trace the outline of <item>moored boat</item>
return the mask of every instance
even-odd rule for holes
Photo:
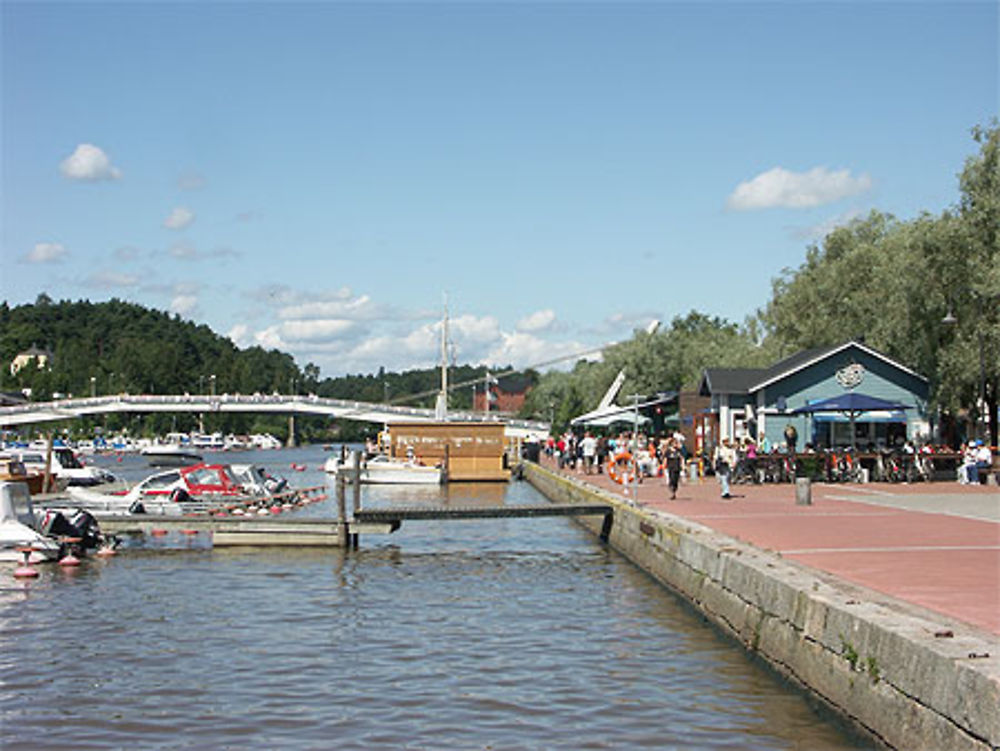
[[[0,560],[33,563],[62,559],[68,552],[80,557],[88,551],[104,546],[114,547],[117,542],[115,538],[104,538],[95,517],[86,511],[76,509],[65,512],[49,509],[40,517],[35,513],[27,487],[23,482],[0,482]]]
[[[362,484],[396,484],[429,485],[444,483],[445,475],[443,467],[423,465],[414,460],[402,460],[394,459],[382,454],[361,461],[359,479]],[[352,482],[353,464],[350,458],[333,456],[324,463],[324,470],[329,474],[337,475],[342,473]]]
[[[202,461],[202,455],[190,447],[177,444],[155,444],[142,449],[141,453],[152,467],[168,467],[193,465]]]

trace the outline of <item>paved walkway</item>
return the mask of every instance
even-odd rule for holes
[[[1000,490],[995,487],[960,486],[956,483],[884,484],[813,484],[811,506],[796,506],[793,484],[733,485],[731,499],[722,499],[715,478],[682,483],[676,500],[672,500],[662,478],[647,478],[638,488],[638,501],[646,508],[661,510],[698,522],[723,533],[847,580],[1000,634]],[[624,489],[602,474],[566,473],[622,495]],[[552,470],[553,462],[542,460]]]

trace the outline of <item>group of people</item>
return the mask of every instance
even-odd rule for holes
[[[785,441],[772,448],[764,437],[760,443],[750,438],[721,440],[710,454],[692,455],[685,445],[684,436],[678,431],[656,438],[624,432],[609,436],[598,436],[588,432],[581,435],[568,431],[562,435],[549,438],[544,450],[562,468],[588,475],[607,471],[621,482],[642,482],[644,478],[663,476],[674,499],[687,462],[698,462],[700,472],[716,474],[722,499],[730,499],[732,482],[786,481],[797,473],[796,461],[806,455],[817,455],[826,462],[818,469],[827,481],[861,481],[860,463],[851,451],[821,451],[807,442],[800,453],[795,452],[797,437],[793,428],[784,434]],[[932,479],[935,450],[928,445],[918,447],[911,441],[906,441],[890,454],[877,453],[872,476],[882,480],[907,481]],[[991,468],[993,459],[990,448],[981,441],[970,441],[963,449],[963,462],[959,469],[959,481],[964,484],[979,484],[981,471]],[[780,471],[775,474],[776,461]]]
[[[633,442],[632,433],[624,432],[611,436],[596,436],[588,431],[581,436],[568,432],[561,436],[549,438],[545,448],[546,453],[555,460],[560,469],[572,469],[587,475],[604,472],[605,465],[615,467],[615,458],[627,452],[631,467],[628,476],[640,482],[645,478],[663,476],[671,492],[671,498],[675,497],[688,455],[683,434],[678,431],[655,440],[640,433]]]
[[[981,440],[971,440],[964,446],[962,464],[959,469],[959,483],[977,485],[980,481],[980,472],[992,468],[993,455],[990,447]]]

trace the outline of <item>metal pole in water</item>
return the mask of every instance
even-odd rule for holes
[[[353,456],[352,478],[353,482],[353,511],[355,515],[360,511],[361,501],[361,483],[360,479],[361,469],[361,452],[357,450],[352,452]],[[358,539],[357,535],[353,535],[352,544],[353,549],[357,549],[358,543]]]
[[[348,525],[346,513],[346,498],[345,479],[342,471],[337,473],[335,480],[335,488],[337,504],[338,521],[339,523],[338,540],[341,547],[346,548],[348,545]]]

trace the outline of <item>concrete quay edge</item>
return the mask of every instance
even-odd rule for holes
[[[989,632],[811,568],[717,532],[708,527],[668,513],[632,506],[605,490],[528,463],[524,477],[552,501],[563,503],[611,502],[615,508],[608,544],[689,602],[712,623],[863,732],[890,749],[1000,750],[1000,640]],[[576,521],[599,536],[602,520],[577,517]]]

